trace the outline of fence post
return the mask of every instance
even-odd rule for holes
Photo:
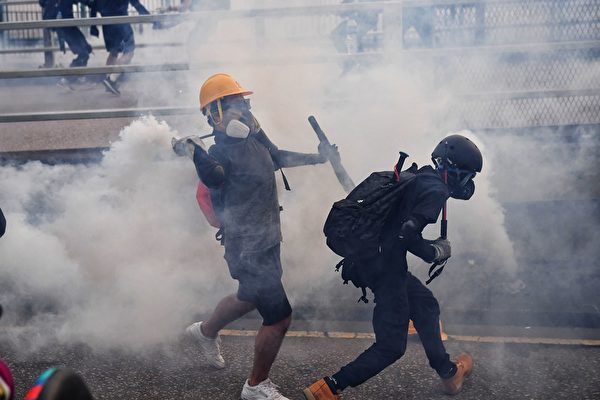
[[[52,50],[48,50],[44,52],[44,62],[43,66],[46,68],[52,68],[54,65],[54,55]],[[52,37],[51,30],[49,29],[43,29],[43,39],[44,47],[48,48],[48,49],[52,47]]]

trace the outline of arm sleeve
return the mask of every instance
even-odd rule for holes
[[[274,162],[277,169],[285,167],[292,167],[317,164],[323,162],[323,157],[317,153],[303,153],[281,150],[273,143],[270,140],[261,128],[256,134],[257,139],[267,148]]]
[[[130,3],[136,10],[140,15],[148,15],[150,14],[148,10],[138,1],[140,0],[130,0]]]
[[[208,154],[198,146],[194,144],[194,152],[193,159],[197,174],[201,181],[209,188],[219,188],[223,183],[225,179],[225,168],[222,163],[219,162],[216,157]]]
[[[416,216],[421,219],[427,224],[434,223],[436,222],[442,209],[444,204],[448,197],[446,191],[442,190],[442,188],[432,188],[423,190],[417,199],[416,204],[411,213],[411,215]]]
[[[443,187],[431,186],[423,188],[416,188],[420,193],[417,198],[414,206],[409,216],[401,229],[401,235],[407,250],[413,254],[427,262],[431,262],[435,257],[435,251],[430,241],[423,238],[421,234],[426,225],[436,222],[444,204],[447,199],[448,194]]]
[[[435,249],[431,246],[429,241],[423,238],[421,232],[427,224],[426,220],[421,215],[412,215],[402,224],[398,238],[402,241],[407,251],[408,251],[427,262],[432,261],[435,257]]]

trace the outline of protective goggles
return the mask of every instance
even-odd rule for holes
[[[250,99],[246,99],[241,96],[229,96],[222,99],[218,99],[206,107],[206,115],[211,118],[215,123],[219,123],[223,118],[224,113],[231,109],[236,109],[245,112],[251,110]]]
[[[455,185],[462,187],[466,185],[469,180],[473,179],[476,175],[476,173],[472,171],[463,169],[453,166],[449,166],[447,170],[448,172],[448,181],[453,183]],[[438,171],[444,171],[443,165],[436,163]]]

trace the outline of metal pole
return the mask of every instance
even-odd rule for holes
[[[54,54],[52,50],[48,50],[44,51],[44,67],[47,68],[52,68],[54,65]],[[52,45],[52,37],[51,30],[49,29],[43,29],[43,37],[44,47],[49,49]]]

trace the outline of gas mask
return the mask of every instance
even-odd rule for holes
[[[455,199],[466,200],[470,199],[473,195],[475,190],[475,185],[473,179],[476,174],[473,172],[451,167],[448,170],[448,181],[447,183],[450,190],[450,196]]]
[[[450,195],[453,199],[465,200],[469,200],[473,195],[475,190],[475,186],[474,182],[471,177],[464,185],[460,186],[461,185],[451,186],[449,183]]]

